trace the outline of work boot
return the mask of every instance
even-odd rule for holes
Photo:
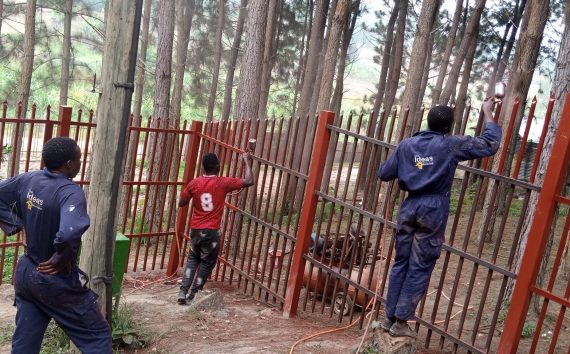
[[[413,339],[417,338],[417,333],[411,329],[407,322],[402,322],[396,321],[391,327],[389,331],[390,335],[396,337],[404,337],[404,336],[413,338]]]
[[[196,292],[190,292],[187,297],[187,301],[190,302],[195,298]]]
[[[390,329],[393,325],[395,322],[388,318],[386,318],[380,323],[380,327],[385,331],[390,331]]]
[[[187,301],[186,299],[187,297],[187,293],[182,290],[180,290],[178,296],[177,302],[181,305],[185,305]]]

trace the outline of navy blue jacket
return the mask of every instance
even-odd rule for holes
[[[380,167],[377,174],[380,179],[387,181],[398,178],[399,187],[413,195],[434,195],[439,194],[448,195],[451,189],[456,168],[459,162],[493,155],[497,152],[501,139],[501,129],[496,123],[486,123],[483,133],[478,137],[464,136],[447,136],[434,131],[421,131],[409,138],[403,140],[389,157]]]
[[[27,254],[36,264],[46,261],[56,252],[61,253],[69,261],[75,261],[82,235],[91,223],[87,212],[85,195],[81,187],[63,175],[45,170],[28,172],[0,182],[0,228],[9,235],[15,233],[23,227],[26,234]]]

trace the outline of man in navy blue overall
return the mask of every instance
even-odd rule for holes
[[[493,103],[492,99],[486,99],[483,106],[485,125],[483,133],[478,137],[462,136],[448,136],[453,122],[453,110],[446,106],[436,106],[428,112],[428,130],[419,132],[401,142],[397,148],[379,168],[378,177],[385,182],[398,178],[399,188],[409,193],[402,205],[398,217],[396,232],[396,254],[389,280],[386,307],[386,319],[380,326],[394,336],[416,337],[416,333],[408,326],[407,321],[414,319],[417,305],[426,292],[431,275],[442,248],[449,210],[450,192],[456,168],[459,162],[494,155],[498,149],[501,139],[501,128],[494,122],[492,111]]]
[[[12,340],[12,354],[30,354],[39,353],[46,328],[52,318],[66,333],[82,353],[103,354],[112,353],[111,330],[98,308],[97,295],[86,286],[88,278],[75,264],[81,237],[90,224],[84,191],[70,179],[76,176],[80,168],[81,151],[73,139],[59,137],[47,141],[41,153],[46,169],[25,173],[0,182],[0,228],[9,235],[16,233],[23,228],[26,236],[26,254],[18,262],[14,277],[15,301],[17,307],[16,327]]]

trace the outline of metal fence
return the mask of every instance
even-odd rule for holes
[[[362,328],[370,309],[374,317],[380,317],[388,285],[388,274],[393,256],[395,219],[405,195],[394,183],[379,183],[375,176],[376,170],[403,136],[396,133],[410,113],[404,111],[402,123],[397,120],[398,112],[382,112],[379,118],[351,115],[335,118],[331,112],[322,112],[312,135],[299,119],[240,120],[215,122],[192,122],[191,128],[174,121],[132,119],[124,144],[129,144],[122,193],[120,228],[131,240],[127,271],[141,271],[166,268],[168,276],[179,272],[188,248],[190,210],[183,208],[175,211],[176,198],[182,186],[199,173],[199,162],[205,152],[216,152],[223,166],[222,175],[240,177],[244,168],[239,156],[251,136],[258,139],[253,161],[256,186],[233,194],[227,198],[223,220],[220,257],[212,279],[234,284],[261,300],[281,305],[286,316],[293,316],[299,311],[317,312],[335,318],[340,322],[358,321]],[[554,100],[550,99],[544,127],[533,157],[525,155],[529,124],[513,150],[504,149],[494,157],[460,165],[453,185],[450,216],[441,258],[434,271],[429,288],[417,311],[415,326],[423,346],[479,353],[496,351],[514,336],[520,337],[525,323],[536,321],[534,338],[517,341],[518,349],[545,348],[544,328],[552,328],[549,349],[557,350],[569,343],[563,340],[567,326],[564,314],[569,301],[568,278],[560,271],[565,257],[570,222],[565,211],[557,212],[565,217],[556,230],[548,286],[536,282],[537,257],[521,284],[513,267],[531,195],[542,189],[534,183]],[[89,159],[95,126],[92,111],[86,117],[80,111],[74,119],[69,108],[61,108],[59,120],[51,120],[49,107],[44,118],[35,117],[35,108],[30,119],[7,118],[5,103],[0,128],[0,147],[13,145],[12,134],[19,130],[24,131],[21,172],[39,166],[38,154],[42,144],[57,132],[76,138],[83,150],[83,166],[77,182],[88,186]],[[17,234],[11,238],[3,237],[0,269],[8,281],[22,251],[23,237]],[[516,293],[527,299],[532,294],[542,299],[539,315],[534,315],[527,302],[502,303],[507,291],[514,282]],[[294,154],[304,145],[306,137],[315,135],[309,169],[303,172]],[[543,252],[549,235],[531,228],[532,252]],[[542,206],[568,202],[557,190],[541,194]],[[528,182],[518,179],[523,159],[531,166]],[[503,129],[507,143],[516,138],[512,125]],[[555,147],[556,154],[566,156],[560,166],[567,166],[567,147]],[[570,113],[568,109],[561,118],[560,127],[570,127]],[[1,162],[0,174],[11,175],[10,165]],[[537,104],[535,99],[529,109],[529,122]],[[509,112],[514,115],[518,107],[518,100]],[[548,217],[541,227],[553,222]],[[481,118],[475,132],[481,132]]]

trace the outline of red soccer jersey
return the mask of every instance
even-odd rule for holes
[[[221,221],[224,205],[225,197],[227,193],[243,187],[243,180],[238,178],[221,177],[214,175],[209,176],[202,176],[191,180],[183,190],[181,196],[182,200],[187,200],[192,199],[193,213],[190,225],[191,229],[220,229]]]

